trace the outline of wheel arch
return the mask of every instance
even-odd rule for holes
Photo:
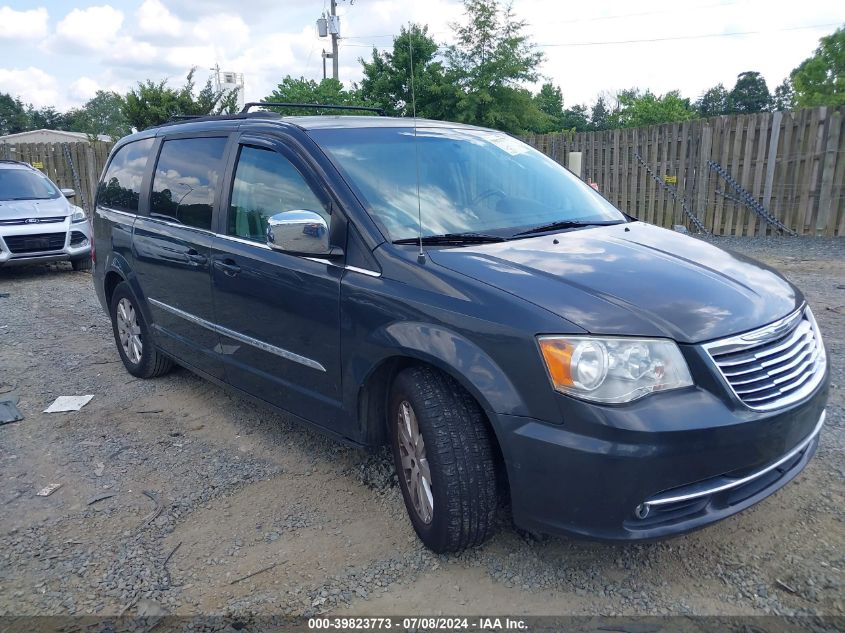
[[[357,397],[357,415],[361,433],[367,444],[382,444],[386,438],[384,424],[388,396],[393,379],[405,367],[420,364],[427,365],[442,372],[453,379],[474,398],[484,413],[495,435],[496,431],[491,418],[491,413],[506,413],[525,416],[525,405],[511,381],[491,357],[473,342],[456,332],[442,327],[416,322],[395,322],[379,332],[377,337],[384,340],[383,355],[356,378],[354,384],[359,385]]]

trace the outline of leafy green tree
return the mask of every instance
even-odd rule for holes
[[[618,96],[619,106],[611,118],[617,127],[637,127],[689,120],[697,118],[697,113],[691,105],[689,99],[681,97],[678,90],[668,92],[663,96],[656,95],[650,91],[640,92],[636,89],[621,92]]]
[[[374,48],[370,61],[359,58],[364,76],[360,84],[360,98],[366,103],[384,108],[389,116],[412,116],[412,101],[410,80],[411,56],[413,52],[413,68],[414,90],[417,116],[443,120],[454,118],[457,92],[452,82],[448,80],[446,67],[438,57],[438,46],[434,39],[428,35],[428,27],[414,24],[408,28],[402,27],[399,35],[394,38],[392,51],[379,52]]]
[[[511,132],[518,132],[535,128],[543,117],[528,91],[521,87],[523,83],[537,81],[538,68],[544,57],[535,47],[524,32],[526,21],[516,19],[510,5],[502,6],[498,0],[464,0],[466,22],[452,24],[456,44],[449,47],[446,54],[449,66],[449,77],[459,89],[456,117],[459,121],[491,127]]]
[[[26,109],[21,100],[6,93],[0,93],[0,135],[10,134],[28,130],[29,120]]]
[[[774,91],[772,99],[772,109],[776,111],[784,111],[793,109],[794,105],[794,92],[790,78],[786,78]]]
[[[27,115],[28,121],[27,125],[29,129],[66,129],[66,120],[65,116],[53,107],[36,108],[31,105],[27,105]]]
[[[264,100],[289,103],[330,104],[339,105],[363,105],[360,96],[356,90],[347,91],[341,82],[332,78],[325,79],[320,82],[303,78],[295,78],[288,75],[282,81]],[[285,115],[312,115],[320,113],[314,109],[304,108],[300,109],[284,108],[276,110]],[[327,110],[324,112],[337,114],[336,111]]]
[[[699,112],[700,116],[706,118],[725,114],[729,112],[729,94],[723,84],[719,83],[705,92],[695,104],[695,108]]]
[[[832,35],[821,38],[820,43],[814,54],[792,71],[790,77],[794,92],[795,107],[831,106],[835,107],[845,105],[845,27],[837,29]]]
[[[564,109],[564,103],[562,93],[560,87],[556,86],[549,82],[542,84],[540,91],[533,98],[535,104],[537,108],[543,115],[539,129],[531,130],[541,133],[558,132],[563,129]]]
[[[67,125],[69,130],[87,133],[91,136],[106,135],[116,140],[130,133],[131,128],[123,112],[124,102],[124,97],[118,93],[106,91],[98,91],[82,108],[72,110],[65,115]]]
[[[591,109],[590,122],[590,128],[593,130],[604,130],[609,128],[611,124],[611,113],[603,96],[599,96],[596,102]]]
[[[765,80],[759,72],[753,71],[739,73],[735,86],[729,94],[729,111],[735,113],[756,113],[768,111],[771,106],[772,98]]]
[[[179,90],[168,87],[166,79],[157,83],[150,80],[138,83],[136,87],[127,93],[121,106],[122,113],[129,125],[138,130],[161,124],[178,115],[208,115],[234,112],[237,108],[237,91],[215,90],[210,78],[196,96],[194,77],[196,68],[192,68],[188,74],[184,85]]]
[[[564,110],[564,114],[562,122],[562,129],[572,130],[573,129],[577,132],[585,131],[589,129],[590,123],[587,107],[579,104]]]

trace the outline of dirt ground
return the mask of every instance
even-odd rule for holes
[[[793,483],[748,511],[696,533],[662,542],[620,546],[555,538],[535,538],[514,529],[505,509],[496,536],[484,546],[457,556],[436,556],[421,547],[408,523],[387,453],[349,449],[228,393],[182,369],[150,382],[132,378],[119,362],[108,320],[95,298],[89,273],[74,273],[65,265],[0,270],[0,394],[18,394],[25,420],[0,427],[0,615],[91,614],[471,614],[794,614],[845,615],[845,283],[845,240],[724,240],[722,244],[772,263],[804,291],[815,312],[828,347],[833,375],[827,422],[816,457]],[[94,394],[93,400],[79,412],[42,414],[56,396]],[[50,497],[35,494],[50,482],[62,484]]]

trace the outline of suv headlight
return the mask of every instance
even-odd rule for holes
[[[71,223],[77,223],[82,222],[86,220],[86,216],[84,211],[80,208],[76,208],[73,212],[71,216]]]
[[[573,336],[542,336],[537,339],[550,378],[556,390],[587,400],[604,403],[620,403],[629,402],[654,392],[687,387],[693,384],[688,367],[676,343],[667,339],[608,338]]]

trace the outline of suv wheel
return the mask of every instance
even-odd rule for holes
[[[416,532],[426,546],[439,553],[456,551],[479,544],[492,534],[498,500],[493,444],[481,409],[471,396],[451,378],[435,370],[424,367],[415,367],[402,371],[393,383],[388,411],[392,450],[396,470],[408,513]]]
[[[147,325],[126,282],[121,282],[114,290],[111,301],[111,313],[114,336],[121,359],[128,372],[133,375],[142,378],[150,378],[162,375],[171,369],[172,361],[156,349],[152,343]]]

